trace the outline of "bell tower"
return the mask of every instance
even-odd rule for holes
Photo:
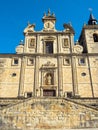
[[[81,34],[79,40],[80,43],[83,47],[84,51],[82,52],[87,53],[98,53],[98,26],[97,22],[98,22],[96,18],[95,18],[92,13],[91,11],[89,18],[88,23],[83,26]]]
[[[50,12],[50,9],[49,9],[47,14],[45,13],[42,19],[42,20],[44,24],[44,29],[45,31],[49,30],[53,30],[51,31],[55,30],[55,25],[56,19],[55,14]]]

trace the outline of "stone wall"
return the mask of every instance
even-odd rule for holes
[[[74,128],[98,128],[98,110],[95,109],[79,103],[73,102],[73,100],[64,99],[52,98],[32,98],[30,99],[25,99],[19,103],[12,105],[2,109],[0,113],[1,122],[10,126],[13,126],[13,128],[16,128],[24,130],[24,129],[28,130],[33,129],[55,129]]]

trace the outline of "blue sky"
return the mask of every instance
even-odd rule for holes
[[[24,29],[27,25],[28,21],[30,21],[30,23],[35,23],[36,25],[35,30],[40,31],[43,27],[42,19],[44,12],[48,12],[47,11],[50,7],[51,12],[54,12],[56,16],[57,20],[56,25],[56,29],[59,30],[63,30],[63,24],[71,22],[72,25],[75,31],[75,40],[77,40],[81,31],[82,27],[84,23],[87,23],[89,17],[90,11],[89,13],[89,8],[91,8],[93,9],[93,13],[96,19],[98,19],[98,0],[1,0],[0,3],[0,53],[15,53],[15,47],[19,44],[20,40],[24,40],[23,31]]]

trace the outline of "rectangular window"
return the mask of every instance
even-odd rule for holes
[[[98,42],[98,34],[94,33],[93,36],[94,42]]]
[[[67,97],[70,98],[72,97],[72,92],[67,92]]]
[[[86,63],[85,58],[79,58],[79,65],[86,65]]]
[[[27,98],[33,97],[32,96],[32,92],[27,92]]]
[[[65,92],[64,95],[66,98],[72,98],[73,97],[73,93],[71,92]]]
[[[46,44],[46,49],[45,47],[46,53],[47,54],[52,54],[53,52],[53,42],[51,41],[47,41]]]
[[[18,65],[19,63],[19,59],[17,58],[13,58],[12,61],[12,65]]]
[[[69,66],[70,64],[70,59],[68,58],[64,58],[64,62],[63,60],[64,63],[62,63],[66,66]]]
[[[17,65],[18,63],[18,59],[14,59],[14,64]]]
[[[32,58],[28,58],[28,62],[27,60],[28,64],[29,65],[34,65],[34,59]]]

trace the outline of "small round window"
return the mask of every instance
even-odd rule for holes
[[[15,77],[16,75],[16,73],[12,73],[12,77]]]
[[[83,76],[86,76],[86,73],[84,72],[80,74]]]

